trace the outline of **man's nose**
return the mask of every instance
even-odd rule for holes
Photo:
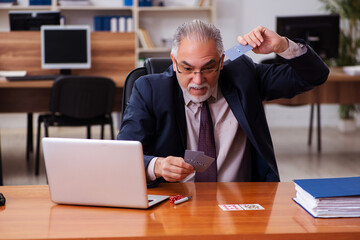
[[[193,75],[193,81],[194,83],[199,85],[203,83],[203,79],[202,74],[201,72],[194,72]]]

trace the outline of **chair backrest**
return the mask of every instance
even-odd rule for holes
[[[111,114],[113,106],[115,89],[115,83],[110,79],[105,77],[83,76],[73,76],[62,76],[56,79],[53,84],[49,108],[52,114],[59,114],[74,118],[85,119]]]
[[[145,62],[144,67],[140,67],[135,69],[128,74],[125,80],[124,87],[123,86],[122,107],[122,117],[123,119],[124,112],[127,106],[127,104],[130,98],[135,81],[140,77],[144,75],[150,74],[161,73],[165,71],[172,63],[172,62],[171,58],[148,58]]]

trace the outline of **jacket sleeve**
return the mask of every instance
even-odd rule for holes
[[[149,103],[151,103],[151,85],[147,82],[145,77],[142,77],[135,82],[134,86],[127,108],[125,109],[123,121],[121,125],[120,130],[117,136],[117,140],[133,140],[140,141],[144,149],[154,135],[154,128],[155,122]],[[144,155],[145,168],[147,167],[150,161],[154,156]]]
[[[308,49],[306,53],[298,57],[288,60],[284,60],[284,64],[253,64],[258,77],[258,81],[259,91],[263,100],[271,100],[281,98],[291,98],[298,94],[302,93],[322,84],[327,80],[329,73],[329,69],[319,56],[316,54],[310,46],[306,45],[307,49]]]

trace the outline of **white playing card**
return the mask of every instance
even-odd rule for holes
[[[238,44],[234,46],[226,51],[225,52],[226,57],[230,59],[232,61],[236,59],[247,52],[253,48],[248,44],[246,45]]]
[[[238,204],[220,204],[222,205],[217,205],[224,211],[240,211],[244,209]]]
[[[232,211],[249,210],[266,210],[259,204],[220,204],[222,205],[217,205],[224,211]]]
[[[245,210],[264,210],[264,208],[259,204],[240,204],[241,207]]]

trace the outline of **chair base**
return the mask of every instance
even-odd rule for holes
[[[30,153],[33,153],[33,113],[27,113],[27,134],[26,151],[26,158],[27,162],[29,161],[30,157]]]
[[[317,110],[317,150],[319,154],[321,151],[322,146],[321,143],[321,119],[320,108],[320,104],[316,104]],[[314,104],[311,104],[310,115],[310,120],[308,138],[308,146],[311,146],[312,144],[312,140],[313,124],[314,106]]]
[[[2,167],[2,159],[1,144],[1,137],[0,140],[0,186],[4,185],[3,184],[3,180]]]

